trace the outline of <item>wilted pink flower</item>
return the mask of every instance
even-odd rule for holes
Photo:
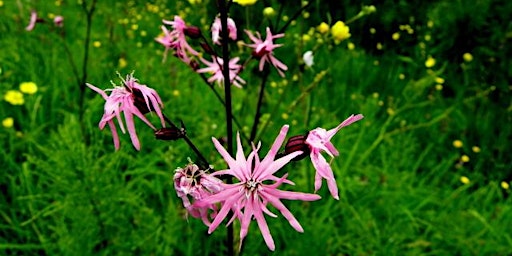
[[[316,170],[315,179],[315,192],[321,188],[322,182],[322,178],[326,179],[329,190],[331,194],[335,199],[339,200],[338,189],[332,170],[329,164],[320,152],[325,151],[330,157],[338,156],[339,153],[330,141],[333,136],[342,128],[351,124],[363,118],[363,115],[359,114],[357,115],[352,115],[349,117],[336,127],[327,131],[322,128],[317,128],[309,132],[305,142],[310,148],[310,154],[311,160]]]
[[[214,21],[211,27],[212,35],[212,41],[216,44],[220,44],[220,33],[222,30],[221,21],[219,17],[217,16]],[[232,39],[232,40],[236,40],[237,38],[237,29],[234,20],[228,17],[227,21],[228,33],[228,37]]]
[[[213,175],[230,175],[236,178],[240,182],[233,184],[223,184],[224,190],[195,203],[198,207],[220,203],[222,204],[221,208],[217,215],[210,226],[208,232],[212,233],[226,217],[229,211],[233,211],[233,217],[228,224],[232,222],[237,217],[241,225],[240,235],[241,245],[244,238],[247,234],[251,220],[255,219],[266,243],[270,250],[274,250],[275,246],[263,213],[273,217],[278,217],[267,208],[268,204],[274,206],[289,222],[292,227],[299,232],[303,232],[303,228],[281,201],[281,199],[309,201],[317,200],[321,198],[319,195],[279,190],[276,188],[284,182],[291,184],[294,183],[286,179],[287,174],[280,178],[273,175],[284,166],[293,158],[302,152],[300,151],[275,159],[276,155],[284,140],[288,130],[288,126],[284,125],[266,156],[260,161],[258,154],[260,143],[256,148],[253,144],[253,149],[246,159],[244,155],[239,132],[237,135],[237,150],[235,158],[231,157],[229,153],[223,148],[218,140],[212,137],[212,139],[216,148],[230,167],[225,170],[215,172]]]
[[[107,89],[104,91],[88,83],[86,85],[93,90],[100,94],[106,101],[104,107],[104,114],[99,123],[99,128],[102,129],[108,124],[112,132],[115,149],[119,150],[119,139],[116,127],[114,123],[114,118],[116,118],[122,132],[125,133],[124,126],[121,117],[121,113],[124,113],[125,120],[133,146],[140,151],[140,144],[136,132],[134,124],[133,115],[138,117],[154,130],[156,128],[145,118],[144,114],[151,111],[155,111],[160,119],[162,127],[166,125],[161,110],[163,106],[162,102],[156,91],[144,85],[139,84],[135,78],[130,73],[125,80],[121,78],[123,85],[119,86],[114,85],[114,89]],[[111,91],[110,95],[105,94],[106,91]]]
[[[171,49],[175,50],[176,56],[184,61],[184,62],[189,63],[190,61],[188,54],[191,54],[197,56],[198,52],[196,51],[187,43],[185,30],[187,29],[185,22],[179,16],[175,16],[173,21],[163,20],[164,24],[172,26],[173,30],[169,31],[165,26],[161,26],[164,33],[164,36],[156,38],[155,40],[165,46],[166,50]]]
[[[210,73],[213,75],[207,81],[211,83],[215,81],[220,85],[222,85],[224,81],[224,77],[222,73],[223,59],[219,57],[212,57],[216,60],[211,62],[201,58],[201,60],[207,67],[196,70],[196,72],[201,73]],[[240,58],[236,57],[229,61],[229,70],[230,82],[235,86],[241,88],[241,84],[245,84],[245,80],[244,80],[238,75],[241,69],[241,65],[237,64]]]
[[[31,13],[30,20],[28,25],[25,29],[28,31],[32,31],[34,28],[38,20],[37,13],[36,11],[31,11]]]
[[[284,77],[283,71],[287,71],[287,66],[274,57],[273,51],[274,49],[282,46],[282,44],[274,44],[273,41],[274,39],[283,37],[285,33],[274,35],[273,36],[268,26],[266,29],[267,35],[265,40],[263,41],[258,31],[255,37],[251,32],[247,30],[245,31],[249,37],[253,42],[253,44],[248,44],[249,47],[254,48],[253,55],[260,58],[259,69],[262,72],[265,62],[272,64],[277,70],[280,75]]]
[[[201,218],[205,225],[211,225],[210,219],[214,219],[217,213],[217,208],[214,204],[206,205],[199,207],[191,203],[191,199],[195,202],[213,194],[220,192],[223,188],[222,186],[223,182],[219,179],[208,174],[204,171],[199,169],[198,165],[190,164],[183,168],[179,168],[175,170],[174,178],[174,185],[177,195],[182,199],[184,207],[190,215],[196,218]],[[213,211],[209,214],[208,214],[209,210]]]
[[[64,20],[63,16],[58,15],[57,17],[56,15],[53,21],[56,26],[61,27],[63,26],[63,20]]]

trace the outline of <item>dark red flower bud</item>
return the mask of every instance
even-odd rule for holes
[[[290,137],[287,142],[285,146],[285,150],[284,155],[287,155],[294,152],[300,151],[304,152],[292,159],[292,161],[298,161],[304,159],[310,153],[310,149],[308,145],[305,142],[307,135],[295,135],[297,136]]]
[[[199,69],[199,67],[200,67],[198,62],[195,60],[191,60],[189,64],[191,68],[195,71]]]
[[[154,134],[155,134],[156,139],[165,140],[177,140],[186,136],[186,132],[185,128],[171,127],[169,128],[163,128],[156,130]]]
[[[215,53],[212,48],[211,48],[209,44],[203,42],[201,43],[200,44],[200,45],[205,52],[206,53],[211,55],[215,55]]]
[[[201,30],[197,27],[193,26],[189,26],[184,29],[185,36],[186,35],[193,39],[197,39],[201,37]]]

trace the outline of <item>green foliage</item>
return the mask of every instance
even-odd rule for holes
[[[468,3],[464,1],[392,1],[364,2],[376,6],[378,12],[350,23],[351,38],[336,45],[329,38],[329,33],[321,35],[314,30],[323,20],[330,25],[358,15],[361,1],[315,1],[308,10],[310,17],[301,16],[287,31],[276,54],[290,69],[283,79],[272,69],[266,89],[259,138],[266,149],[281,124],[291,123],[290,135],[300,134],[317,127],[331,128],[352,113],[362,113],[366,118],[342,130],[333,140],[341,155],[331,162],[340,190],[340,201],[332,200],[325,186],[318,192],[323,199],[315,202],[285,202],[304,228],[304,234],[295,232],[282,216],[267,219],[276,244],[277,255],[512,255],[512,210],[509,184],[512,180],[512,159],[508,151],[512,140],[510,88],[510,24],[507,19],[512,7],[507,1],[489,0]],[[225,229],[223,224],[210,236],[201,220],[186,217],[181,201],[175,194],[172,181],[174,168],[185,165],[194,154],[183,142],[157,142],[151,130],[137,120],[136,125],[142,147],[141,153],[133,150],[128,135],[121,134],[121,150],[115,153],[110,133],[96,128],[103,109],[103,99],[86,89],[83,112],[79,106],[81,89],[76,74],[81,77],[85,35],[85,14],[77,1],[0,1],[0,61],[0,121],[11,116],[15,122],[12,127],[1,127],[0,140],[0,255],[215,255],[224,252]],[[211,137],[225,137],[224,110],[214,94],[190,68],[170,55],[162,62],[163,49],[154,40],[160,33],[161,18],[169,19],[176,14],[186,17],[187,23],[199,26],[205,35],[216,12],[215,1],[203,0],[203,4],[193,5],[186,1],[131,1],[113,4],[99,0],[93,21],[87,81],[101,88],[109,87],[117,69],[123,75],[133,70],[141,82],[157,89],[164,100],[166,114],[174,120],[184,120],[188,134],[212,164],[219,168],[224,166],[211,142]],[[287,3],[281,10],[282,15],[269,18],[261,17],[261,8],[272,5],[278,13],[280,1],[258,1],[257,5],[244,7],[233,4],[231,14],[239,26],[241,40],[248,41],[242,29],[249,26],[262,32],[267,25],[277,27],[285,24],[282,14],[291,17],[301,6]],[[251,62],[241,76],[248,82],[243,90],[234,90],[234,113],[241,125],[234,128],[248,133],[252,123],[260,80],[256,62]],[[302,160],[285,168],[296,185],[285,188],[312,192],[314,176],[312,164]],[[243,250],[246,255],[269,254],[256,224],[252,222]],[[2,99],[8,90],[18,90],[20,82],[33,81],[39,86],[36,94],[24,94],[25,103],[19,107]],[[31,32],[24,31],[31,8],[48,21]],[[63,35],[49,25],[52,14],[65,16]],[[308,50],[314,50],[315,64],[310,68],[304,66],[301,55]],[[232,52],[250,54],[246,48],[239,49],[233,42]],[[428,69],[425,62],[430,55],[437,63]],[[469,52],[474,59],[465,62],[462,55]],[[453,140],[460,140],[463,147],[453,147]],[[395,32],[401,33],[398,41],[391,38]]]

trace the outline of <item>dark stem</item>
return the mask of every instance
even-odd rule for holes
[[[221,23],[222,49],[223,68],[222,72],[224,77],[225,105],[226,115],[227,143],[227,150],[230,155],[233,155],[233,143],[232,139],[233,135],[232,124],[233,117],[232,116],[231,84],[229,73],[229,64],[230,56],[229,58],[228,37],[228,28],[227,23],[228,15],[228,11],[225,0],[217,0],[220,16]],[[227,246],[227,256],[234,256],[234,238],[233,225],[229,225],[227,228],[227,236],[226,240]],[[231,184],[232,180],[231,175],[226,179],[226,183]]]
[[[291,23],[293,21],[297,19],[299,15],[313,3],[313,1],[308,1],[306,5],[305,5],[295,13],[293,17],[288,20],[285,24],[277,33],[283,33]],[[277,27],[277,24],[276,25]]]
[[[253,142],[255,140],[261,114],[261,108],[263,100],[264,94],[265,85],[269,74],[269,69],[267,68],[268,66],[264,69],[264,71],[260,87],[259,97],[258,100],[256,111],[254,118],[253,126],[252,127],[250,136],[249,143]]]
[[[87,74],[87,66],[89,50],[90,39],[92,23],[92,17],[95,10],[95,7],[97,0],[92,0],[90,8],[87,8],[87,4],[85,0],[82,3],[82,7],[86,14],[86,35],[84,43],[84,53],[82,65],[82,77],[79,86],[80,90],[79,105],[79,109],[80,121],[83,115],[84,95],[85,90],[86,86]]]
[[[187,144],[194,152],[202,163],[197,165],[203,169],[203,170],[207,170],[209,167],[210,166],[207,160],[186,134],[183,137],[183,138]],[[174,128],[178,128],[164,113],[163,116],[165,120],[170,126]]]

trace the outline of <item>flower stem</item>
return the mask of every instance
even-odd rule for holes
[[[261,108],[263,100],[264,92],[265,87],[269,73],[269,72],[268,68],[265,68],[264,71],[261,83],[260,88],[259,96],[253,123],[249,140],[249,143],[254,141],[256,137],[257,129],[258,127],[261,114]]]
[[[222,57],[224,61],[222,71],[224,78],[225,103],[226,117],[227,141],[227,150],[230,155],[233,155],[233,146],[232,113],[231,88],[231,84],[229,72],[229,57],[228,38],[229,38],[227,22],[228,16],[228,9],[225,0],[218,0],[217,2],[219,10],[221,23],[222,51]],[[231,256],[234,255],[234,238],[233,225],[229,225],[227,228],[227,236],[226,240],[227,246],[227,255]],[[229,175],[225,183],[231,184],[233,179]]]
[[[203,168],[203,170],[207,170],[209,167],[210,166],[207,160],[186,134],[183,137],[183,138],[187,144],[194,152],[202,163],[202,164],[197,165]],[[178,128],[164,113],[163,116],[165,120],[170,126],[174,128]]]

